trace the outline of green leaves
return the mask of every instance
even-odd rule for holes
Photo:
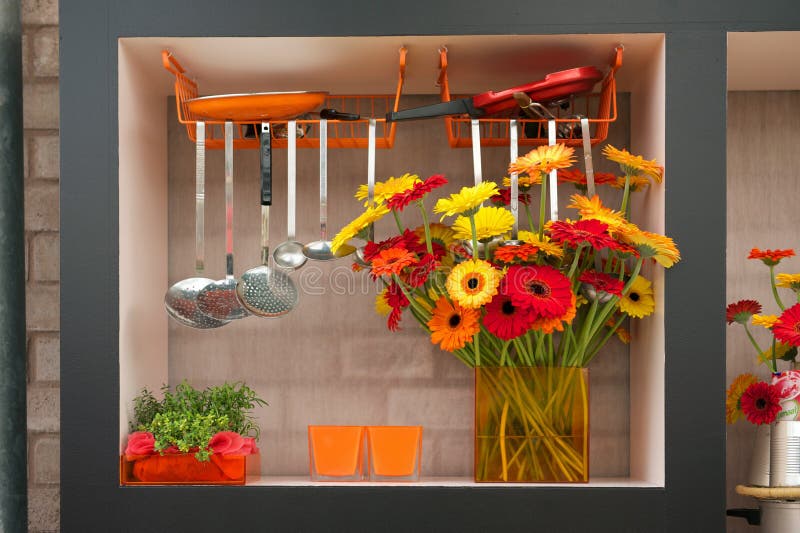
[[[194,450],[197,460],[207,461],[212,452],[206,448],[213,435],[220,431],[233,431],[243,436],[259,438],[260,430],[252,415],[252,410],[257,406],[268,405],[254,391],[241,382],[233,384],[226,383],[199,391],[185,381],[176,386],[173,393],[168,386],[162,387],[163,399],[159,402],[146,387],[134,400],[134,428],[152,433],[155,439],[155,449],[161,452],[172,446],[185,453]]]

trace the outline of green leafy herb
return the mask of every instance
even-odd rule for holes
[[[268,405],[254,391],[241,382],[211,387],[201,391],[194,388],[185,381],[176,386],[173,393],[168,386],[162,387],[163,399],[159,402],[150,391],[144,388],[134,400],[134,416],[133,427],[138,430],[151,432],[155,439],[155,449],[160,452],[175,445],[184,454],[194,450],[197,460],[207,461],[212,452],[206,446],[213,435],[220,431],[232,431],[247,437],[259,438],[260,430],[252,415],[252,410],[257,406]]]

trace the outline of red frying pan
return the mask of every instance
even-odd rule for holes
[[[388,113],[386,117],[387,122],[437,117],[447,115],[466,114],[474,118],[499,114],[518,106],[513,96],[514,92],[522,92],[528,95],[533,102],[544,103],[565,98],[571,95],[590,92],[596,83],[603,78],[602,72],[596,67],[580,67],[549,74],[543,79],[521,86],[511,88],[498,92],[490,91],[471,97],[395,112]]]

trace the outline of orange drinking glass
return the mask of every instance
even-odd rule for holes
[[[422,448],[422,426],[368,426],[366,429],[369,454],[369,479],[376,481],[418,481],[420,477]]]
[[[359,481],[364,479],[364,426],[318,426],[308,425],[309,453],[309,466],[311,479],[315,481]]]

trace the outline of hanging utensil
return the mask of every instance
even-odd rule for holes
[[[288,133],[287,168],[287,240],[276,247],[273,253],[274,262],[280,267],[290,269],[298,269],[306,263],[307,258],[303,253],[303,245],[296,240],[295,230],[296,214],[296,140],[297,136],[296,121],[289,121],[287,127]]]
[[[195,98],[186,101],[189,111],[198,116],[213,120],[230,120],[238,122],[252,122],[268,120],[281,120],[292,119],[304,113],[312,111],[324,103],[328,93],[322,92],[294,91],[296,92],[273,92],[217,95]]]
[[[223,326],[229,321],[215,319],[201,312],[198,307],[197,298],[200,290],[215,280],[199,276],[179,281],[170,287],[165,295],[165,305],[167,313],[180,324],[197,329],[211,329]],[[196,163],[195,184],[196,193],[195,197],[196,233],[195,245],[196,251],[196,259],[195,270],[200,275],[204,269],[204,206],[205,184],[205,121],[196,121]]]
[[[375,180],[376,138],[376,119],[370,118],[368,124],[368,206],[372,206],[374,199]],[[356,249],[355,258],[356,263],[365,268],[368,268],[372,265],[364,258],[365,246],[361,246]],[[368,240],[374,243],[374,223],[369,225],[368,236]]]
[[[518,173],[512,172],[510,176],[510,209],[514,220],[511,235],[511,239],[501,242],[498,247],[509,246],[518,246],[524,243],[518,239],[519,200],[518,185]],[[510,161],[513,162],[518,158],[518,125],[517,121],[512,119],[509,124],[510,156]]]
[[[332,244],[327,238],[327,140],[328,136],[327,127],[327,119],[320,119],[320,131],[319,139],[320,147],[320,219],[321,239],[308,244],[303,247],[303,252],[306,257],[313,260],[326,261],[348,256],[354,252],[355,248],[349,245],[345,244],[334,253],[331,248]]]
[[[225,234],[226,244],[226,278],[209,284],[200,291],[197,298],[200,310],[208,316],[221,320],[232,320],[244,318],[249,314],[238,300],[236,294],[236,281],[234,277],[233,240],[233,126],[232,121],[225,121],[225,178],[226,230]]]
[[[269,211],[272,201],[271,146],[270,124],[264,122],[260,136],[261,204],[261,258],[262,264],[243,273],[236,287],[236,294],[243,306],[252,314],[261,317],[278,317],[286,314],[296,306],[298,299],[298,292],[292,280],[284,273],[269,267]]]

